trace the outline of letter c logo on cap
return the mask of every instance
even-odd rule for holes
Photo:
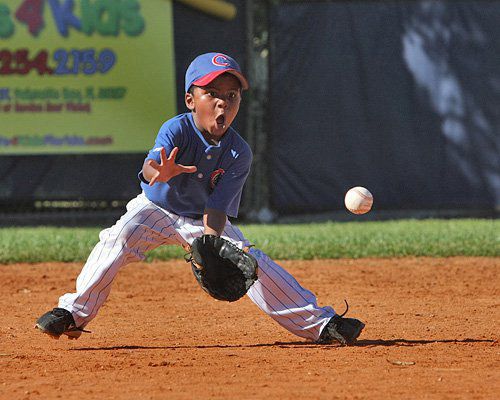
[[[223,54],[216,54],[212,59],[212,63],[217,66],[229,66],[230,64],[228,61],[227,56],[226,56]]]

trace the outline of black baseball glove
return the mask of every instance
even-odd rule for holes
[[[258,265],[256,260],[253,256],[242,250],[232,243],[220,237],[212,235],[203,235],[194,240],[191,246],[191,251],[186,256],[186,261],[191,262],[193,274],[203,290],[216,299],[231,302],[238,300],[243,296],[257,279],[257,273]]]

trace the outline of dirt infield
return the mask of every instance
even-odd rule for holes
[[[278,326],[247,299],[228,304],[213,300],[199,289],[184,261],[128,265],[119,274],[110,297],[98,316],[88,327],[92,332],[73,342],[63,337],[57,341],[33,329],[35,318],[56,304],[58,296],[72,289],[81,265],[67,264],[0,266],[0,308],[2,316],[0,327],[0,399],[45,399],[68,398],[91,399],[288,399],[500,399],[499,319],[500,315],[500,260],[492,258],[459,258],[441,259],[409,258],[405,259],[365,259],[282,263],[303,285],[316,293],[322,305],[330,304],[342,311],[344,298],[348,299],[351,307],[349,315],[362,319],[367,325],[355,347],[321,346],[305,342]]]

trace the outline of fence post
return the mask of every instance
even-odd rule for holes
[[[270,208],[270,169],[269,160],[272,154],[270,147],[269,134],[269,61],[270,52],[269,45],[269,12],[270,2],[266,0],[249,0],[246,4],[247,44],[247,73],[250,83],[247,103],[247,123],[246,130],[247,140],[252,149],[254,155],[252,169],[246,185],[245,200],[245,211],[248,219],[263,222],[270,222],[273,218],[273,214]]]

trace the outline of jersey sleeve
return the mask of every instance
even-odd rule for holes
[[[171,123],[170,121],[166,121],[161,127],[157,135],[154,146],[148,153],[144,161],[151,159],[156,160],[159,164],[161,160],[161,148],[164,147],[168,158],[168,156],[174,147],[180,146],[181,130],[179,126]],[[138,174],[139,180],[146,184],[149,183],[145,180],[142,169]]]
[[[250,150],[245,154],[241,154],[222,176],[209,197],[206,204],[206,208],[210,208],[225,212],[225,214],[231,217],[237,217],[241,198],[244,184],[249,174],[252,160],[252,154]]]
[[[173,148],[179,145],[177,142],[179,137],[180,128],[176,128],[178,127],[167,122],[162,125],[159,131],[155,141],[154,147],[150,150],[145,160],[152,159],[157,160],[155,161],[160,162],[160,151],[162,147],[164,147],[168,156]]]

